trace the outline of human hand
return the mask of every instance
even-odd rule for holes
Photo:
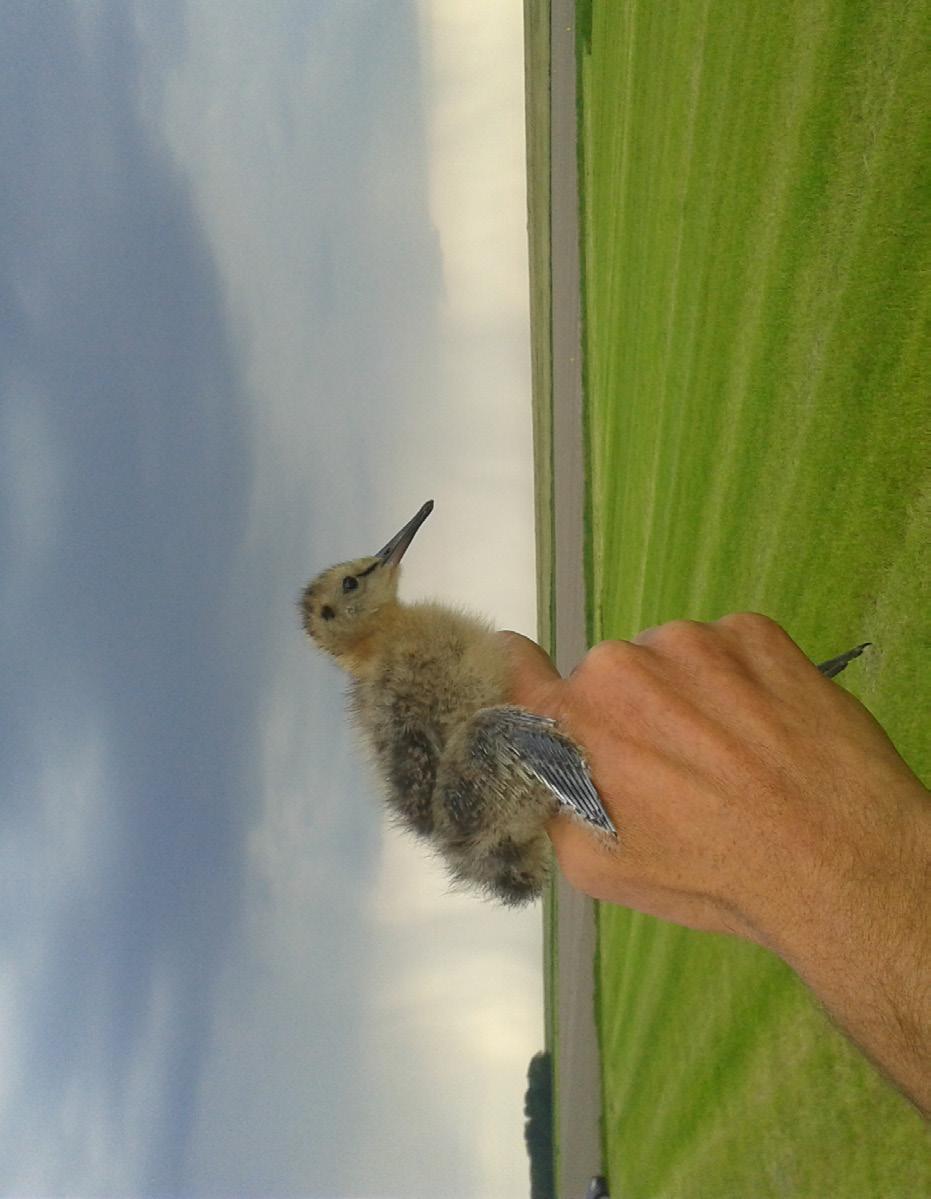
[[[562,815],[551,822],[550,832],[561,867],[569,882],[588,894],[696,928],[737,933],[784,951],[803,933],[812,908],[859,868],[871,876],[883,846],[909,842],[920,786],[875,720],[856,699],[822,676],[780,627],[762,615],[740,614],[709,624],[674,622],[642,633],[631,642],[605,642],[593,649],[568,679],[562,679],[539,646],[512,633],[505,636],[512,663],[512,701],[555,719],[586,751],[596,787],[619,833],[616,845],[596,836],[576,821]]]
[[[607,642],[595,647],[569,677],[563,680],[541,648],[515,634],[503,635],[512,666],[511,701],[556,720],[586,753],[594,782],[618,833],[613,843],[564,815],[553,818],[549,830],[561,868],[571,884],[593,896],[698,929],[737,934],[774,950],[805,980],[840,1025],[926,1116],[931,1116],[931,1005],[928,1000],[931,924],[926,915],[931,870],[931,808],[927,791],[903,761],[878,723],[859,702],[819,672],[779,626],[763,616],[741,613],[710,624],[676,622],[648,630],[629,642]]]

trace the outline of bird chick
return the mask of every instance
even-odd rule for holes
[[[454,880],[474,887],[511,906],[537,899],[548,875],[549,853],[544,823],[562,807],[607,836],[615,834],[578,747],[549,720],[508,704],[506,664],[492,627],[482,620],[434,603],[402,604],[396,595],[402,556],[434,506],[431,500],[377,554],[334,565],[317,576],[304,590],[300,604],[304,627],[310,638],[350,674],[350,707],[383,779],[389,807],[402,825],[429,841],[440,852]]]
[[[549,720],[507,703],[507,665],[489,623],[435,603],[402,604],[397,595],[400,561],[434,505],[430,500],[377,554],[330,566],[305,587],[299,604],[308,636],[350,674],[350,708],[383,777],[388,805],[400,824],[431,842],[444,859],[453,878],[513,906],[537,899],[548,876],[549,854],[545,822],[561,809],[588,824],[599,837],[615,839],[615,829],[594,787],[582,751]],[[836,676],[870,644],[865,643],[817,667],[828,677]]]

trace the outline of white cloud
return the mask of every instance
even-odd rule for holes
[[[439,329],[441,355],[439,390],[405,426],[405,437],[413,450],[405,460],[403,478],[414,507],[430,495],[438,506],[405,565],[406,593],[452,600],[492,618],[497,625],[535,634],[532,451],[523,87],[522,7],[484,0],[466,6],[455,0],[419,0],[420,29],[426,64],[425,92],[428,116],[430,214],[440,238],[445,286]],[[397,507],[386,493],[383,508]]]
[[[521,1193],[526,1187],[527,1165],[522,1146],[524,1089],[528,1060],[542,1046],[540,913],[536,907],[523,912],[507,912],[465,893],[450,892],[439,864],[425,861],[423,847],[389,832],[384,847],[378,889],[372,900],[372,917],[379,931],[373,973],[379,984],[372,992],[366,1029],[369,1058],[384,1086],[399,1087],[432,1098],[431,1120],[445,1129],[445,1141],[452,1146],[464,1137],[471,1149],[472,1190],[454,1191],[462,1196]],[[399,1118],[388,1115],[386,1133],[416,1152],[416,1137]]]
[[[352,1194],[372,1193],[366,1177],[408,1195],[433,1194],[438,1175],[447,1195],[470,1199],[525,1189],[527,1169],[522,1139],[522,1098],[527,1061],[543,1039],[539,911],[512,915],[447,890],[442,874],[415,844],[380,826],[377,796],[343,729],[341,686],[298,639],[291,601],[304,576],[334,560],[374,550],[430,496],[438,505],[405,564],[405,594],[453,599],[529,633],[535,626],[521,15],[519,5],[424,2],[417,9],[426,76],[418,84],[413,63],[378,79],[384,47],[370,44],[371,5],[275,6],[190,0],[186,52],[165,93],[150,87],[153,117],[193,190],[226,294],[254,398],[255,481],[252,531],[243,571],[267,545],[276,558],[283,616],[271,637],[263,717],[262,809],[252,837],[250,943],[224,987],[191,1160],[194,1178],[235,1187],[235,1162],[258,1152],[278,1154],[276,1184],[305,1190],[314,1170],[313,1134],[334,1077],[357,1088],[360,1123],[343,1131]],[[368,849],[381,858],[355,865],[339,836],[361,821],[376,823]],[[398,106],[384,79],[418,86],[422,113]],[[340,1005],[326,987],[354,978],[361,992]],[[438,239],[444,286],[430,273]],[[334,974],[323,959],[338,952],[346,971]],[[314,12],[312,32],[294,18]]]
[[[528,297],[524,131],[523,19],[521,5],[485,0],[464,4],[457,0],[421,0],[419,7],[423,43],[428,64],[427,81],[430,157],[430,210],[441,237],[449,320],[480,326],[527,319]]]
[[[50,712],[42,767],[30,796],[30,811],[6,825],[0,871],[12,902],[7,909],[7,933],[0,968],[4,982],[0,1078],[4,1079],[0,1124],[12,1139],[0,1145],[0,1156],[13,1166],[15,1176],[4,1179],[11,1193],[99,1193],[133,1186],[132,1159],[113,1120],[107,1079],[94,1068],[101,1049],[99,1025],[86,1027],[86,1051],[62,1083],[50,1107],[31,1096],[27,1058],[29,1048],[34,1048],[36,1004],[41,1002],[55,973],[60,930],[66,918],[94,900],[107,855],[107,842],[100,832],[112,824],[104,738],[88,718],[54,735],[54,716]]]
[[[389,77],[365,75],[372,11],[368,5],[322,6],[304,29],[289,9],[239,2],[233,20],[213,0],[191,0],[186,60],[146,103],[193,188],[222,279],[255,400],[254,544],[276,539],[316,546],[322,558],[305,569],[366,551],[385,540],[385,524],[402,520],[430,496],[437,500],[437,536],[423,536],[407,567],[409,589],[464,602],[530,634],[535,629],[531,437],[521,14],[518,6],[434,1],[417,7],[424,75],[418,86],[424,116],[388,104],[388,95],[365,105],[365,90],[408,77],[397,45],[379,46]],[[427,270],[437,238],[445,287]],[[289,485],[294,499],[287,510],[271,509]]]

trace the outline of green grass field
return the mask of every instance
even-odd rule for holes
[[[726,0],[597,0],[579,7],[586,384],[590,446],[591,594],[594,637],[624,636],[673,617],[708,619],[732,610],[759,609],[782,622],[814,660],[870,638],[876,647],[842,677],[884,724],[907,759],[931,781],[931,435],[931,258],[927,223],[931,202],[931,90],[924,49],[931,41],[929,0]],[[905,1198],[931,1195],[931,1148],[918,1118],[835,1033],[786,969],[754,947],[682,930],[605,906],[600,910],[599,1011],[604,1070],[606,1161],[616,1199]]]

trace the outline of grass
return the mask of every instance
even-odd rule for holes
[[[531,326],[534,331],[531,346],[532,395],[533,408],[537,605],[537,639],[552,654],[554,650],[554,538],[552,398],[551,230],[550,211],[550,0],[524,0],[525,104]],[[558,1109],[560,1080],[558,1042],[558,898],[554,888],[547,888],[543,904],[544,1043],[553,1061],[554,1173],[558,1178],[559,1152],[555,1114]]]
[[[844,675],[925,780],[931,779],[927,715],[931,707],[931,476],[929,319],[931,314],[929,79],[922,50],[931,35],[931,4],[905,0],[596,1],[582,6],[580,118],[593,633],[597,638],[629,635],[676,616],[707,620],[740,608],[764,611],[781,621],[815,660],[870,638],[876,647]],[[634,1199],[793,1196],[856,1199],[931,1194],[931,1156],[920,1120],[835,1032],[786,968],[752,946],[690,932],[605,906],[599,914],[599,1014],[603,1056],[607,1163],[614,1194]]]

